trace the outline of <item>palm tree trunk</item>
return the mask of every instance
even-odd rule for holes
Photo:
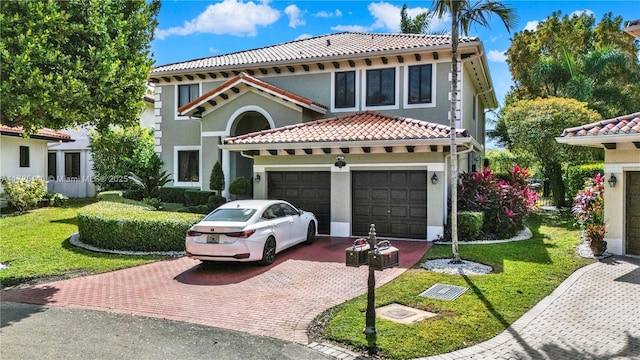
[[[452,5],[451,9],[452,25],[452,32],[451,36],[452,46],[452,63],[451,67],[452,73],[451,95],[450,122],[450,134],[451,142],[450,146],[451,164],[450,168],[451,204],[451,226],[452,248],[453,257],[451,263],[460,263],[461,259],[458,250],[458,235],[457,231],[458,227],[457,210],[458,200],[457,191],[458,169],[458,160],[456,140],[456,116],[457,100],[458,62],[457,58],[458,36],[458,13]]]

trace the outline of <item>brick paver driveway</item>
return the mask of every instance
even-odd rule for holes
[[[366,292],[368,267],[351,268],[344,266],[345,250],[352,240],[345,238],[319,237],[313,245],[295,247],[280,254],[273,266],[265,267],[249,264],[219,264],[207,265],[185,257],[103,274],[7,290],[2,293],[2,301],[10,301],[108,311],[119,313],[162,318],[242,331],[253,334],[272,337],[304,344],[308,342],[306,330],[311,320],[324,310]],[[416,263],[432,243],[424,241],[392,241],[400,251],[400,267],[377,272],[377,285],[381,285],[391,280]]]

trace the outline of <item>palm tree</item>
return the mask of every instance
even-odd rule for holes
[[[460,263],[461,259],[458,250],[457,221],[457,191],[458,169],[457,164],[458,158],[456,144],[456,113],[458,70],[458,59],[457,50],[459,39],[459,29],[461,28],[464,35],[468,35],[469,25],[474,24],[489,27],[489,18],[493,15],[497,15],[502,21],[509,32],[515,26],[516,18],[514,10],[497,1],[484,1],[480,0],[473,3],[467,0],[433,0],[432,6],[435,16],[442,19],[448,12],[451,16],[452,75],[450,119],[450,133],[451,143],[450,147],[451,159],[451,227],[453,263]]]

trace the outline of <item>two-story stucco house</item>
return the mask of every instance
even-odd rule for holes
[[[379,236],[433,240],[442,235],[446,221],[450,138],[449,117],[451,85],[451,38],[445,35],[338,33],[284,43],[267,47],[155,67],[149,77],[155,84],[155,113],[156,149],[174,177],[173,186],[209,189],[209,174],[216,161],[221,161],[227,184],[239,175],[252,180],[254,198],[281,198],[318,215],[320,233],[336,236],[366,235],[372,222]],[[462,37],[459,46],[460,60],[457,137],[460,171],[480,166],[484,150],[485,110],[495,108],[497,104],[482,43],[478,38]]]

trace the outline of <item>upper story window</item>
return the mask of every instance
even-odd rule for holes
[[[432,67],[431,63],[426,65],[410,66],[409,69],[409,89],[408,104],[427,104],[432,103]]]
[[[28,146],[20,146],[19,149],[19,166],[22,167],[30,167],[30,150]]]
[[[196,99],[200,96],[200,89],[199,84],[189,84],[187,85],[178,85],[178,108],[179,108],[187,104]]]
[[[366,77],[366,107],[373,106],[395,105],[395,68],[388,68],[384,69],[377,69],[367,70]]]
[[[348,71],[346,72],[335,72],[334,93],[334,104],[335,108],[355,108],[356,92],[356,75],[355,71]]]

